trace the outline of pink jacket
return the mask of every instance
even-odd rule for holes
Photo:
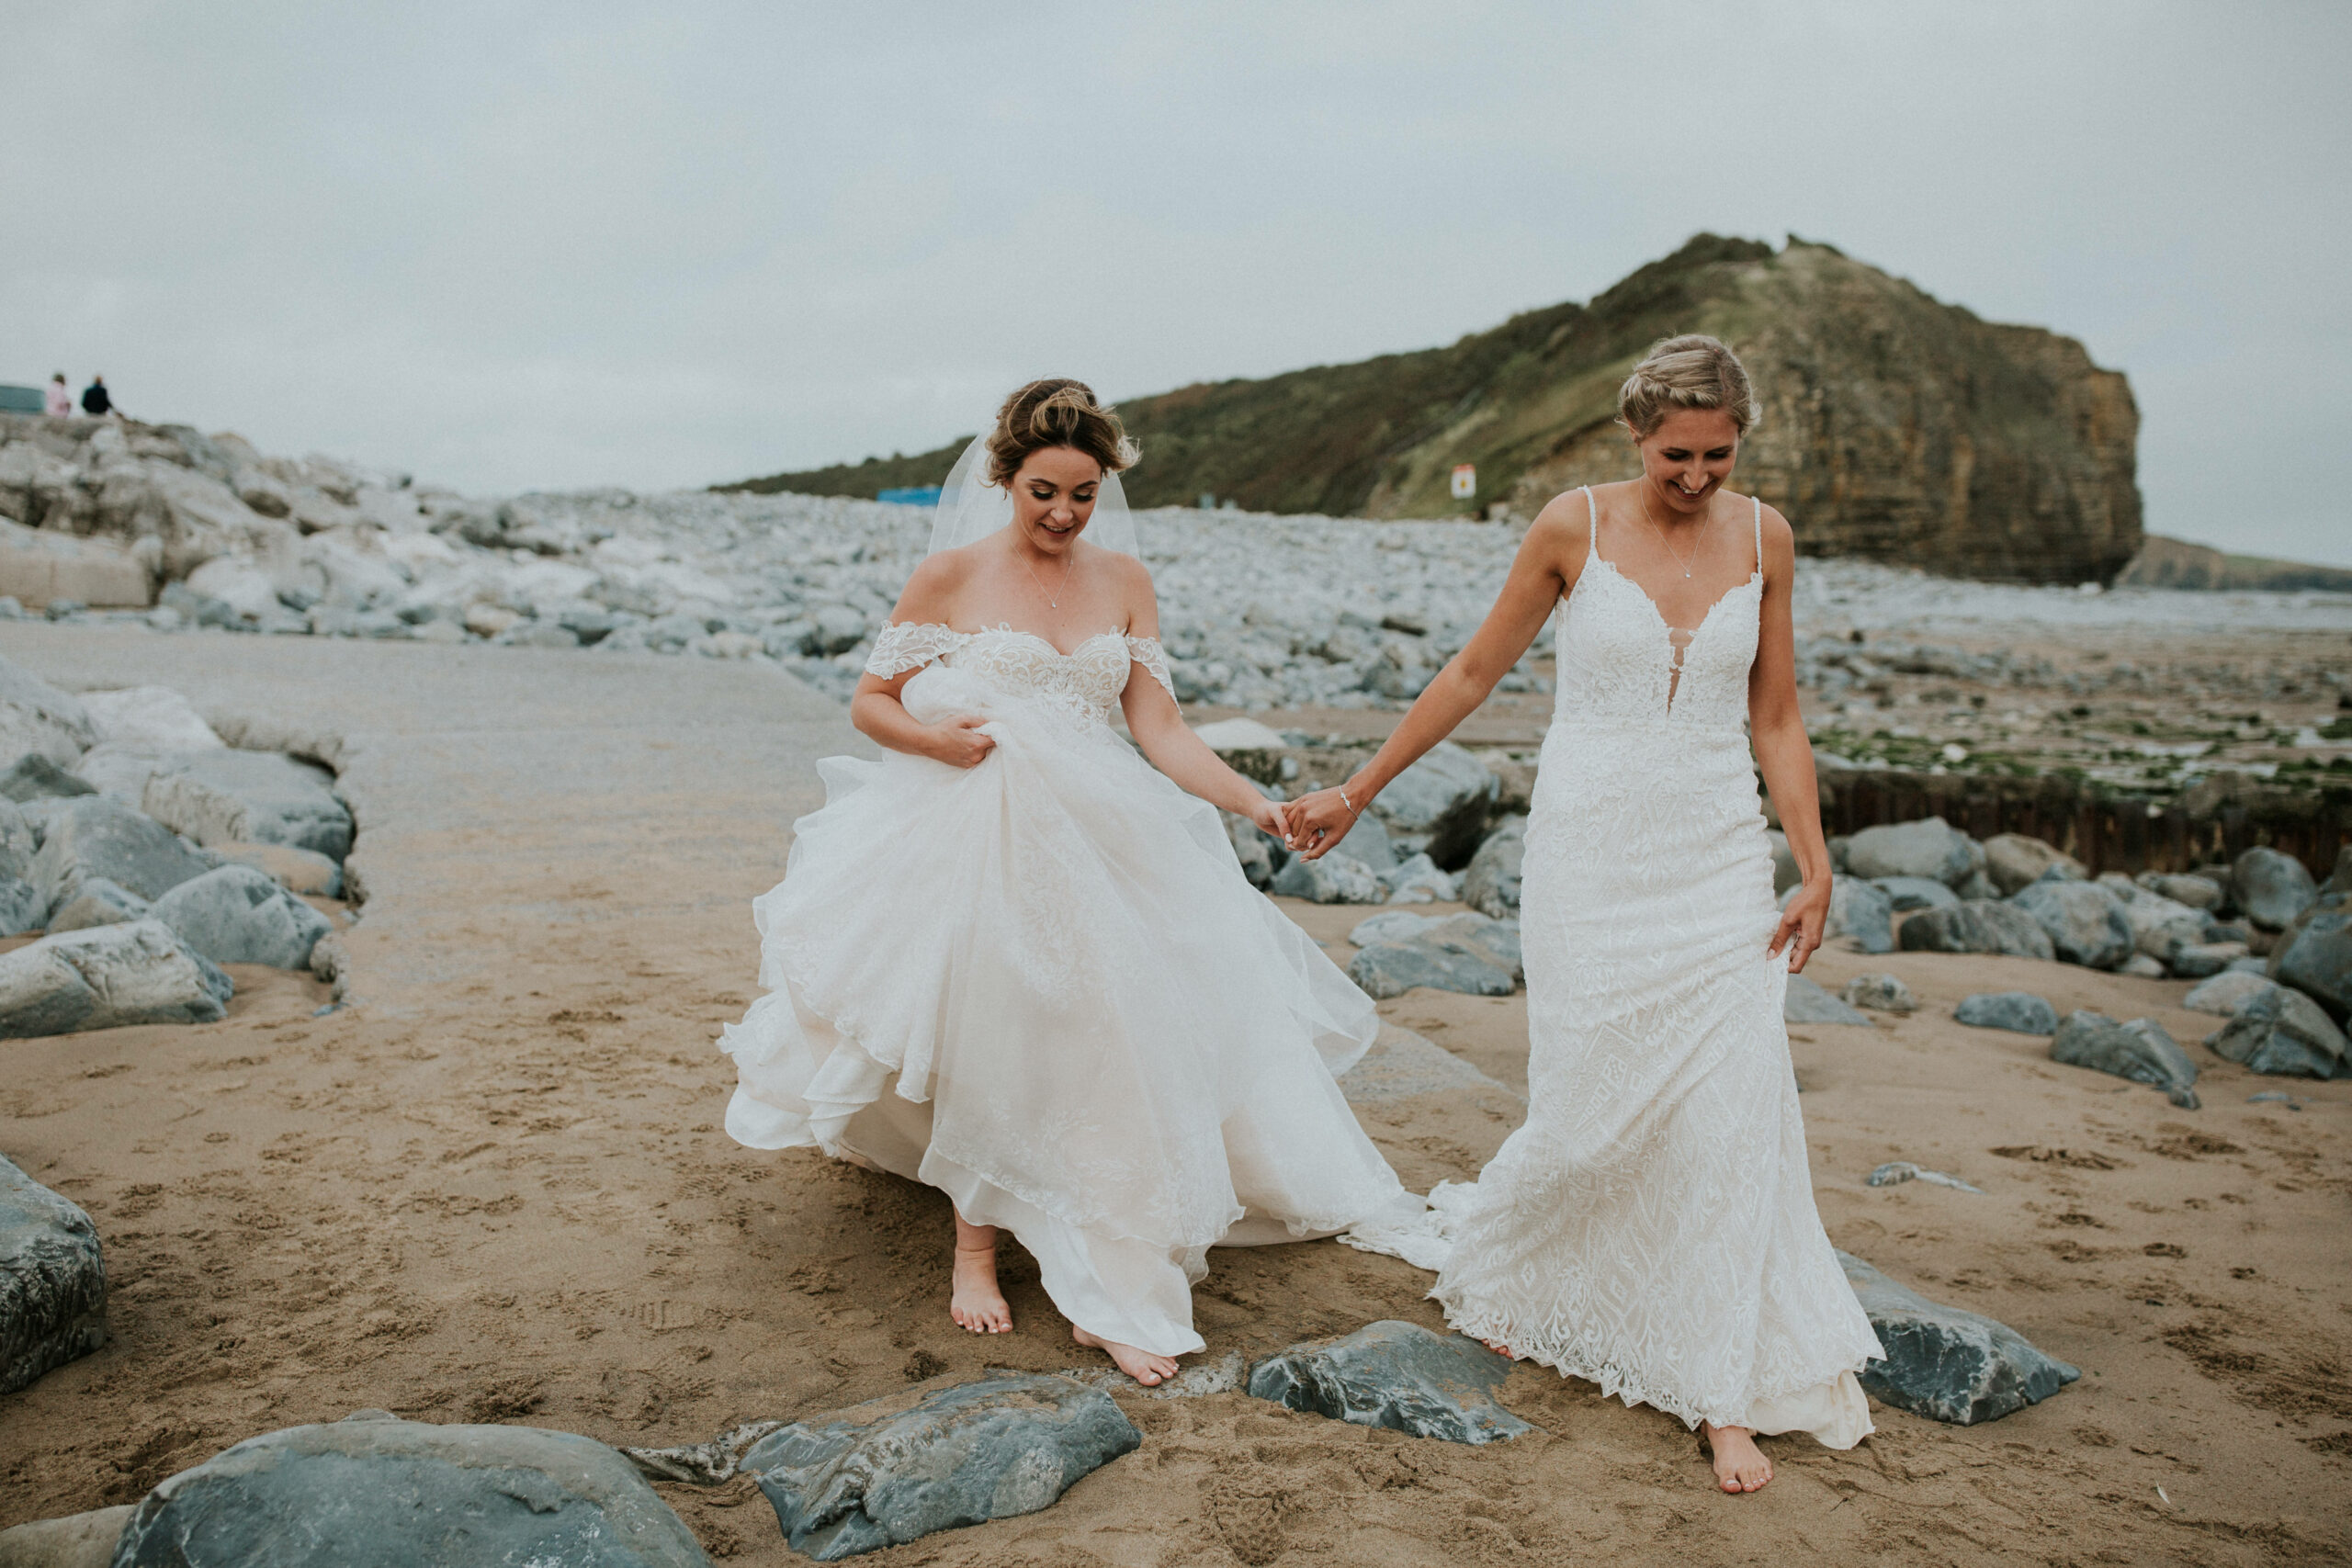
[[[70,389],[64,384],[51,379],[46,386],[46,413],[51,417],[71,417],[74,412],[74,404]]]

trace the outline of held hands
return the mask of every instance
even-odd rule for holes
[[[955,716],[925,728],[927,754],[952,766],[967,770],[978,765],[996,747],[995,738],[981,732],[979,727],[990,721],[975,716]]]
[[[1256,797],[1244,812],[1261,831],[1287,843],[1288,836],[1287,825],[1283,817],[1283,807],[1269,799]]]
[[[1286,847],[1306,860],[1317,860],[1339,844],[1354,824],[1358,814],[1350,808],[1339,787],[1312,792],[1281,807],[1287,829],[1280,833]]]
[[[1826,876],[1817,883],[1806,882],[1781,913],[1775,935],[1768,949],[1768,955],[1778,955],[1784,946],[1789,947],[1789,973],[1801,973],[1808,958],[1821,944],[1830,901],[1831,881]]]

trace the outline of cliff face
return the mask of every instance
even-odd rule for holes
[[[1633,474],[1625,435],[1613,425],[1615,388],[1651,341],[1678,332],[1709,332],[1733,344],[1750,369],[1765,415],[1742,453],[1738,479],[1791,517],[1804,553],[1861,557],[1957,576],[2030,581],[2109,581],[2141,547],[2141,504],[2135,479],[2136,408],[2123,376],[2096,367],[2079,343],[2037,329],[1990,323],[1826,246],[1793,241],[1784,249],[1704,234],[1591,300],[1527,313],[1446,347],[1255,379],[1198,385],[1121,404],[1147,455],[1126,483],[1136,504],[1188,504],[1204,491],[1255,510],[1427,518],[1500,507],[1528,516],[1561,490]],[[961,443],[935,453],[774,478],[727,488],[870,494],[882,485],[937,482]],[[1479,492],[1466,508],[1447,494],[1453,467],[1476,463]]]

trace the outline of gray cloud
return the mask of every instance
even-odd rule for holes
[[[1589,295],[1697,231],[1826,239],[1988,317],[2053,326],[2130,374],[2143,408],[2142,472],[2151,527],[2245,549],[2352,563],[2352,506],[2328,483],[2352,383],[2342,69],[2352,25],[2342,6],[1731,5],[1374,5],[993,7],[528,5],[386,7],[6,5],[0,88],[13,128],[0,146],[0,380],[104,371],[131,412],[241,431],[268,449],[339,452],[470,489],[694,484],[936,443],[972,426],[996,393],[1033,373],[1080,373],[1114,396],[1449,341],[1521,309]]]

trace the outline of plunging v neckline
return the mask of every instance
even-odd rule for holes
[[[1637,582],[1615,566],[1612,560],[1596,554],[1591,558],[1635,592],[1648,607],[1662,629],[1667,632],[1670,644],[1675,633],[1681,632],[1692,642],[1704,630],[1716,611],[1735,594],[1757,586],[1762,576],[1760,569],[1752,572],[1747,579],[1726,589],[1711,603],[1698,625],[1690,627],[1677,626],[1667,619],[1654,597]],[[1689,642],[1673,645],[1687,650]]]

